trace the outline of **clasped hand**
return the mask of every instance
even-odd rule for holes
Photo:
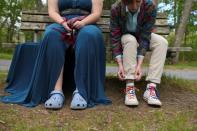
[[[69,22],[69,20],[66,22],[65,22],[62,24],[67,31],[72,31],[72,29],[80,29],[85,26],[85,23],[82,21],[76,21],[73,23]]]

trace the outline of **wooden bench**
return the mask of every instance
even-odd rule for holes
[[[42,32],[45,30],[46,26],[53,22],[49,17],[47,11],[25,10],[27,11],[22,11],[21,27],[21,31],[30,31],[34,32],[34,42],[37,42],[38,38],[38,34],[41,30]],[[100,28],[102,29],[106,46],[106,58],[108,62],[112,60],[112,54],[111,49],[109,31],[110,33],[110,11],[108,10],[104,10],[100,19],[97,23]],[[156,26],[155,34],[156,33],[165,36],[167,36],[170,32],[169,26],[167,23],[167,15],[166,15],[163,13],[158,13],[155,26]],[[176,52],[181,51],[191,51],[191,47],[169,47],[167,57],[171,58],[172,59],[176,56]]]

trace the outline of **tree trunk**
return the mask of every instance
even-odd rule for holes
[[[174,13],[174,27],[175,27],[175,29],[176,29],[176,25],[177,25],[177,0],[174,0],[174,12],[173,13]],[[176,30],[175,30],[176,31]],[[176,32],[175,32],[176,33]]]
[[[182,39],[183,40],[186,29],[187,22],[189,18],[191,9],[192,9],[193,0],[185,0],[184,7],[182,14],[182,15],[179,26],[178,27],[175,39],[174,47],[180,47],[182,43]],[[179,58],[179,52],[177,52],[177,54],[173,61],[175,63],[177,63]]]
[[[11,28],[9,26],[7,29],[7,42],[10,43],[11,42],[10,31],[11,33]]]
[[[7,22],[8,17],[6,15],[6,17],[0,26],[0,30],[4,27]]]

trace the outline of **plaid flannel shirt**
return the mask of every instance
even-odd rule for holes
[[[140,11],[138,15],[137,22],[137,29],[134,35],[136,38],[139,44],[138,51],[137,49],[138,55],[139,56],[145,56],[147,50],[149,50],[150,41],[151,37],[151,32],[153,31],[155,22],[156,20],[157,11],[156,7],[153,3],[152,0],[142,0],[142,3],[140,7]],[[121,36],[125,34],[129,34],[130,32],[127,31],[126,26],[127,14],[126,9],[126,5],[125,5],[120,1],[118,1],[112,5],[111,10],[110,26],[111,34],[110,32],[111,39],[112,49],[114,57],[121,55],[122,55],[122,49],[123,51],[121,44]]]

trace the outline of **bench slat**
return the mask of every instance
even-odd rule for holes
[[[1,43],[1,48],[11,48],[9,49],[15,48],[18,43]]]
[[[155,26],[169,26],[167,20],[168,19],[156,19]]]
[[[174,52],[183,51],[192,51],[192,48],[190,47],[168,47],[168,51]]]
[[[20,28],[21,30],[32,31],[44,31],[46,26],[49,24],[43,23],[36,23],[24,22],[21,24],[21,28]],[[155,31],[156,29],[155,33],[162,35],[168,35],[170,30],[169,29],[168,27],[156,27]],[[99,24],[99,26],[102,30],[104,33],[108,33],[110,32],[110,28],[108,24]]]
[[[22,12],[23,16],[24,14],[37,15],[48,15],[48,12],[47,11],[43,11],[31,10],[23,10]],[[102,15],[104,17],[109,17],[110,15],[110,10],[103,10]]]
[[[23,22],[33,22],[48,23],[53,22],[53,20],[49,18],[49,16],[48,15],[44,15],[38,14],[40,15],[27,14],[23,14],[21,20]]]
[[[22,30],[31,31],[35,31],[33,30],[40,31],[44,31],[46,26],[48,25],[45,23],[35,23],[23,22],[21,25],[20,29]]]
[[[22,10],[22,16],[24,14],[28,14],[41,15],[48,15],[48,12],[47,11],[43,11],[31,10]]]
[[[22,22],[26,22],[39,23],[50,23],[55,22],[51,19],[50,18],[50,17],[46,15],[45,16],[41,15],[32,15],[24,14],[21,20]],[[101,18],[100,19],[97,23],[98,24],[105,24],[109,25],[110,23],[110,18],[103,17]]]
[[[24,14],[22,17],[21,21],[24,22],[30,22],[35,23],[33,22],[44,23],[50,23],[54,21],[51,19],[50,18],[48,15],[36,15]],[[109,25],[110,23],[110,18],[108,17],[109,18],[105,17],[101,17],[99,21],[98,20],[97,24],[105,24]],[[158,26],[167,26],[168,24],[166,19],[157,19],[155,25]]]
[[[30,14],[37,15],[48,15],[48,14],[47,10],[43,11],[31,10],[24,10],[23,9],[22,14],[28,14],[32,15]],[[162,19],[166,19],[167,18],[167,14],[165,13],[158,12],[157,14],[157,18]],[[103,10],[102,15],[102,17],[110,17],[110,10]]]
[[[46,26],[49,24],[43,23],[32,23],[24,22],[21,24],[21,28],[20,29],[24,31],[44,31]],[[99,26],[103,32],[104,33],[109,33],[109,26],[107,25],[99,25]]]
[[[164,27],[155,27],[155,29],[154,33],[161,35],[169,35],[170,31],[170,30],[168,26]]]

